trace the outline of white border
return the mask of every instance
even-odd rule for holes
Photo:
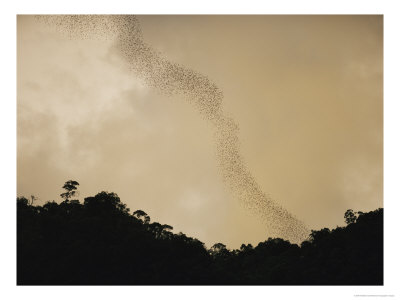
[[[400,52],[398,40],[399,14],[395,1],[312,1],[277,1],[273,2],[259,1],[218,1],[206,0],[189,2],[173,0],[137,2],[131,1],[72,1],[42,1],[16,1],[1,9],[1,67],[2,89],[6,90],[1,99],[1,169],[2,197],[3,203],[1,213],[1,254],[0,273],[1,294],[3,299],[69,299],[73,298],[108,299],[118,297],[129,297],[185,299],[216,298],[225,297],[241,299],[290,299],[294,298],[315,299],[357,299],[354,294],[363,294],[394,295],[399,298],[400,292],[396,279],[399,267],[399,249],[396,237],[399,215],[399,179],[397,175],[399,168],[399,111],[398,72],[400,68],[398,56]],[[384,153],[385,165],[384,180],[385,234],[385,283],[383,287],[244,287],[16,287],[15,261],[16,257],[15,236],[16,157],[16,67],[16,14],[38,14],[51,13],[126,14],[255,14],[384,14],[385,47],[384,52],[385,65],[384,112],[385,144]]]

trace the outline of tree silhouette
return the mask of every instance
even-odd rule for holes
[[[103,191],[92,197],[88,197],[84,199],[84,203],[85,207],[86,207],[94,212],[99,213],[106,213],[104,214],[117,213],[128,214],[130,209],[124,204],[120,200],[120,199],[116,193],[110,193]]]
[[[209,252],[212,256],[217,257],[226,257],[230,255],[229,251],[223,243],[216,243],[210,248]]]
[[[143,223],[148,224],[149,224],[150,220],[150,217],[142,210],[136,210],[133,214],[133,216],[142,221]]]
[[[36,197],[33,195],[29,196],[31,197],[31,201],[30,205],[33,205],[34,202],[37,201],[37,197]]]
[[[345,213],[344,216],[346,224],[350,224],[354,223],[357,219],[357,217],[353,210],[352,209],[348,209]]]
[[[79,184],[77,181],[70,180],[66,182],[65,183],[62,188],[66,190],[67,191],[59,195],[67,202],[68,202],[71,197],[75,196],[77,192],[76,191]]]
[[[212,285],[218,284],[231,285],[237,284],[246,285],[383,285],[383,208],[366,213],[348,210],[345,214],[347,226],[330,229],[326,228],[311,231],[310,237],[300,245],[294,244],[280,238],[269,238],[255,246],[242,244],[240,249],[229,250],[223,243],[216,243],[208,250],[201,241],[181,233],[175,234],[171,225],[150,222],[150,217],[142,210],[136,210],[132,215],[116,193],[101,192],[91,197],[85,197],[83,204],[76,200],[70,200],[77,185],[73,181],[66,189],[68,194],[61,203],[50,201],[41,206],[33,203],[24,197],[17,197],[17,284],[22,285],[145,285],[149,284]]]

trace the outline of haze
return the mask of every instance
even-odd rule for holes
[[[139,16],[144,40],[166,58],[210,77],[224,93],[223,109],[238,123],[241,152],[248,167],[264,192],[312,229],[343,225],[343,212],[348,209],[367,211],[383,206],[382,192],[383,140],[383,55],[382,16]],[[40,204],[50,200],[60,201],[61,185],[70,178],[80,183],[80,200],[103,190],[116,192],[132,211],[142,208],[155,221],[172,225],[175,233],[181,231],[211,245],[221,241],[233,249],[246,242],[255,244],[268,238],[267,230],[261,219],[246,209],[224,184],[217,166],[212,130],[191,105],[177,97],[168,97],[155,91],[129,72],[111,40],[79,40],[71,39],[37,21],[31,16],[18,16],[17,115],[18,140],[17,195],[37,195]]]

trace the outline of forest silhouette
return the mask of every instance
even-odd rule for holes
[[[41,206],[34,203],[36,198],[32,196],[30,200],[24,197],[17,198],[17,285],[24,285],[383,285],[383,208],[366,213],[347,210],[344,216],[347,226],[334,229],[312,230],[309,238],[298,245],[279,238],[269,238],[256,246],[242,244],[241,249],[229,250],[223,243],[217,243],[208,250],[201,241],[181,233],[175,234],[169,225],[152,222],[150,217],[142,210],[131,211],[115,193],[101,192],[94,196],[85,198],[83,204],[76,200],[78,182],[70,180],[63,185],[65,192],[60,195],[64,200],[60,203],[50,201]]]

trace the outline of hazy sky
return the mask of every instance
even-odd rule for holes
[[[348,209],[367,211],[383,206],[383,20],[382,16],[139,16],[144,40],[166,58],[209,77],[224,92],[223,109],[240,126],[239,135],[242,155],[249,169],[264,192],[312,229],[343,225],[343,213]],[[246,242],[255,244],[268,238],[267,231],[261,219],[246,209],[223,183],[216,159],[212,127],[199,115],[194,107],[179,97],[168,97],[155,91],[128,70],[115,48],[113,40],[70,39],[54,29],[36,21],[32,16],[17,16],[17,110],[18,150],[17,181],[18,195],[36,195],[42,204],[49,200],[60,201],[61,185],[70,178],[80,183],[80,200],[103,190],[116,192],[132,211],[142,208],[155,221],[172,225],[175,233],[181,231],[204,242],[209,246],[216,242],[223,242],[233,249]]]

